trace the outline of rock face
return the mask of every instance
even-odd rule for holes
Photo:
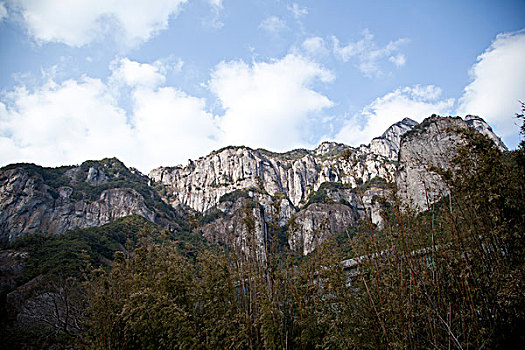
[[[173,206],[186,206],[203,213],[218,204],[221,196],[238,189],[260,186],[271,195],[284,194],[294,206],[300,207],[306,203],[308,196],[317,190],[323,182],[338,182],[355,187],[376,177],[381,177],[391,182],[395,179],[397,155],[402,134],[418,123],[406,118],[404,120],[391,126],[382,136],[373,140],[370,144],[355,148],[332,142],[324,142],[314,150],[296,150],[285,153],[274,153],[259,149],[255,150],[247,147],[229,147],[213,152],[209,155],[190,162],[187,166],[165,167],[157,168],[150,172],[149,177],[157,183],[166,186],[167,193],[166,200]]]
[[[435,169],[442,169],[446,170],[452,168],[451,161],[454,156],[457,147],[465,144],[465,140],[460,131],[471,127],[491,139],[503,151],[508,150],[488,125],[481,118],[474,116],[467,116],[464,120],[458,117],[449,117],[431,116],[410,131],[404,134],[401,141],[398,170],[396,180],[400,200],[409,207],[417,211],[426,210],[429,206],[440,198],[448,194],[449,190]]]
[[[122,163],[115,159],[108,159],[98,162],[87,162],[78,167],[46,168],[25,164],[13,165],[0,170],[0,239],[12,240],[17,237],[32,233],[59,234],[76,227],[83,228],[101,225],[131,214],[138,214],[153,222],[158,222],[167,228],[176,229],[173,210],[162,203],[159,196],[147,185],[147,178],[142,175],[132,174]]]
[[[190,162],[185,166],[155,168],[149,175],[154,182],[165,187],[165,200],[174,207],[188,207],[198,212],[207,213],[219,210],[222,216],[201,229],[209,240],[230,244],[246,249],[247,228],[241,223],[248,212],[240,210],[247,204],[242,201],[228,200],[232,193],[240,195],[243,190],[253,189],[241,195],[258,204],[253,210],[252,216],[256,223],[254,240],[263,242],[266,234],[265,228],[268,222],[276,219],[283,228],[290,222],[294,222],[294,228],[288,228],[288,245],[294,250],[307,254],[328,237],[347,228],[366,216],[370,217],[374,224],[381,224],[380,207],[374,198],[387,194],[384,185],[361,191],[361,186],[377,179],[392,183],[395,179],[397,156],[402,135],[418,123],[406,118],[387,129],[381,137],[376,138],[369,144],[355,148],[332,142],[325,142],[313,150],[296,150],[284,153],[276,153],[244,147],[229,147],[213,152],[209,155]],[[276,200],[280,200],[278,213],[274,210]],[[336,187],[323,185],[328,183],[343,185]],[[322,228],[316,227],[323,223]],[[267,214],[272,212],[272,218]]]
[[[318,246],[334,234],[343,231],[358,221],[360,217],[358,208],[338,203],[329,204],[321,203],[316,203],[300,211],[295,215],[293,220],[290,224],[289,231],[289,245],[292,250],[301,252],[304,256],[310,253]]]
[[[173,231],[192,229],[182,217],[186,211],[192,213],[199,223],[193,226],[209,240],[254,253],[264,260],[269,241],[276,238],[291,249],[308,255],[328,237],[343,232],[360,220],[369,220],[371,224],[381,226],[382,197],[387,197],[393,184],[397,185],[401,200],[415,210],[425,210],[428,205],[448,192],[435,168],[449,169],[456,147],[464,143],[459,130],[471,127],[493,140],[501,150],[507,149],[481,117],[451,118],[432,116],[420,124],[407,118],[389,127],[382,135],[359,147],[353,147],[333,142],[325,142],[312,150],[298,149],[283,154],[245,147],[226,147],[182,166],[156,168],[147,177],[113,159],[86,162],[79,166],[44,168],[29,164],[11,165],[0,169],[0,239],[10,240],[25,234],[39,232],[53,234],[62,233],[72,228],[98,226],[130,214],[138,214]]]
[[[397,161],[402,135],[417,125],[419,124],[410,118],[404,118],[403,120],[392,125],[379,137],[372,139],[368,147],[369,152],[381,155],[386,158],[392,161]]]

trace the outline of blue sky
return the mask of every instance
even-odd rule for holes
[[[312,148],[324,140],[333,140],[356,146],[378,136],[391,124],[407,116],[419,121],[433,113],[448,115],[477,114],[485,118],[511,149],[517,146],[519,129],[514,118],[525,98],[525,1],[404,1],[164,0],[133,1],[119,0],[0,0],[0,165],[16,162],[31,162],[48,166],[79,163],[84,160],[115,156],[144,172],[161,165],[174,165],[205,155],[214,149],[233,144],[284,151],[299,147]]]

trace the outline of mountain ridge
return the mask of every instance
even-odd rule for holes
[[[427,179],[437,198],[444,193],[438,177],[428,170],[432,166],[449,168],[449,161],[437,159],[432,150],[446,158],[461,141],[458,131],[449,128],[472,128],[492,139],[501,150],[507,149],[490,128],[480,117],[441,117],[433,115],[421,123],[405,118],[386,129],[381,136],[372,139],[369,144],[352,147],[341,143],[325,141],[312,150],[298,149],[281,153],[241,146],[228,146],[191,161],[185,166],[154,168],[147,176],[132,168],[128,168],[116,158],[108,158],[98,161],[87,161],[78,166],[47,168],[29,164],[13,164],[0,169],[0,238],[12,240],[25,234],[40,232],[51,234],[62,233],[72,228],[98,226],[130,214],[137,214],[159,224],[172,232],[197,231],[211,241],[229,245],[246,246],[246,237],[253,236],[262,248],[267,242],[269,223],[286,230],[288,247],[307,255],[325,239],[368,216],[373,225],[382,225],[380,197],[388,197],[392,192],[387,184],[396,184],[401,188],[400,197],[408,205],[423,211],[427,201],[420,196],[422,189],[418,184]],[[189,215],[202,218],[202,224],[190,224]],[[255,225],[248,227],[242,223],[252,219]],[[429,131],[424,139],[417,135]]]

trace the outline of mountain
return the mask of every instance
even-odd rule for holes
[[[178,229],[183,221],[173,208],[165,204],[155,190],[149,184],[149,179],[136,170],[127,167],[116,158],[109,158],[98,161],[87,161],[78,166],[66,166],[55,168],[46,168],[31,164],[13,164],[0,169],[0,239],[11,241],[26,234],[41,233],[61,234],[73,228],[81,228],[99,226],[132,214],[137,214],[172,231]]]
[[[457,147],[465,144],[464,134],[466,130],[472,129],[486,136],[493,141],[501,151],[507,151],[506,147],[499,138],[493,132],[489,125],[480,118],[475,116],[467,116],[464,120],[459,117],[451,117],[445,118],[433,115],[403,135],[400,142],[399,159],[395,182],[398,188],[398,196],[403,203],[409,207],[418,211],[427,210],[428,206],[449,193],[449,192],[439,173],[445,170],[453,170],[451,162],[455,155]]]
[[[382,222],[380,197],[386,198],[391,192],[391,185],[396,184],[403,202],[415,208],[425,209],[428,203],[425,196],[425,186],[431,188],[433,201],[445,193],[444,184],[432,168],[449,168],[456,147],[462,143],[461,129],[472,128],[492,139],[503,150],[507,149],[488,125],[479,117],[467,116],[464,120],[459,118],[432,116],[420,124],[408,118],[392,125],[379,137],[375,138],[368,144],[356,148],[332,142],[325,142],[313,150],[300,149],[284,153],[275,153],[264,150],[245,147],[227,147],[190,162],[186,166],[162,167],[150,172],[149,177],[158,185],[163,185],[165,189],[163,199],[174,207],[188,207],[204,214],[206,219],[200,230],[210,240],[240,247],[245,250],[255,241],[260,255],[264,255],[265,244],[269,241],[271,228],[276,226],[285,232],[287,243],[292,250],[307,254],[328,237],[344,230],[353,225],[361,219],[370,218],[371,223],[380,226]]]
[[[314,150],[298,149],[283,153],[232,145],[183,165],[153,169],[147,177],[114,158],[85,162],[78,166],[45,168],[30,164],[13,164],[0,169],[0,238],[9,241],[31,233],[60,234],[76,227],[80,228],[98,226],[132,214],[137,214],[173,232],[197,232],[210,241],[253,251],[263,258],[269,242],[278,242],[282,246],[307,255],[328,237],[346,231],[361,220],[369,220],[371,225],[382,225],[381,212],[385,198],[397,187],[400,199],[408,206],[423,211],[429,203],[448,193],[435,169],[448,169],[456,147],[464,143],[461,130],[475,130],[491,138],[501,150],[507,149],[481,117],[469,116],[464,118],[431,116],[420,124],[408,118],[392,125],[379,137],[372,139],[368,145],[353,147],[333,142],[324,142]]]

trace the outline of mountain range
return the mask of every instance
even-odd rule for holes
[[[20,237],[38,233],[46,235],[62,234],[74,228],[97,227],[135,213],[175,234],[185,232],[198,233],[211,242],[247,249],[253,243],[262,257],[271,235],[279,232],[279,241],[290,250],[307,255],[328,237],[344,232],[363,219],[368,219],[371,225],[382,226],[381,210],[395,191],[407,209],[421,211],[448,192],[437,169],[450,169],[455,148],[463,143],[462,130],[473,129],[492,139],[501,150],[507,149],[487,123],[477,116],[443,117],[434,115],[419,123],[407,118],[390,126],[382,135],[371,140],[369,144],[355,147],[333,142],[323,142],[314,150],[298,149],[282,153],[240,146],[230,146],[212,152],[208,155],[179,166],[158,168],[145,175],[114,158],[85,162],[80,165],[47,168],[32,164],[11,164],[0,169],[0,240],[12,242]]]

